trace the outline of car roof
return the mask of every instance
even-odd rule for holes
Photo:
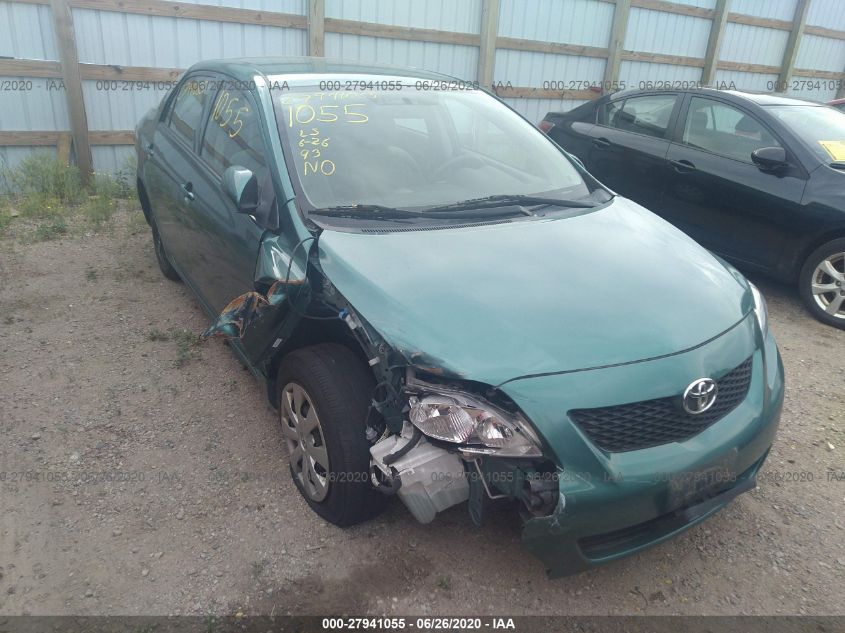
[[[454,79],[444,74],[398,66],[365,63],[318,57],[254,57],[252,58],[237,58],[202,61],[192,66],[188,71],[204,71],[223,72],[240,81],[250,81],[255,75],[272,76],[321,75],[329,76],[336,75],[363,75],[405,77],[416,79]]]
[[[697,88],[684,90],[663,89],[649,90],[631,90],[618,92],[611,95],[609,99],[634,96],[640,94],[671,93],[687,93],[697,95],[727,96],[733,100],[751,102],[761,106],[788,105],[792,106],[799,105],[819,106],[823,104],[786,96],[773,94],[746,92],[734,90],[720,90],[712,88]]]

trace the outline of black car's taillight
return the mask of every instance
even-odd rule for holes
[[[538,124],[538,128],[544,133],[548,134],[551,129],[556,125],[549,121],[544,119]]]

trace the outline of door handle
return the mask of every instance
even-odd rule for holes
[[[605,149],[610,148],[612,144],[608,139],[604,138],[598,138],[593,140],[593,145],[600,149]]]
[[[685,160],[669,160],[670,164],[674,167],[675,171],[679,173],[687,173],[691,172],[696,171],[696,167],[692,162]]]
[[[193,186],[191,182],[189,182],[182,185],[181,187],[183,191],[185,201],[190,202],[195,201],[195,195],[193,191]]]

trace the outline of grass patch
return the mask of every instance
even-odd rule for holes
[[[116,210],[116,202],[111,198],[103,194],[97,194],[89,198],[88,202],[80,208],[81,213],[92,226],[98,230],[110,221]]]
[[[169,340],[169,335],[165,332],[162,331],[157,328],[151,328],[148,333],[148,339],[153,342],[164,341]]]
[[[4,235],[8,226],[12,223],[12,218],[10,210],[4,207],[0,207],[0,236]]]
[[[63,205],[73,206],[84,201],[85,193],[79,171],[75,166],[64,164],[48,152],[34,152],[22,161],[16,169],[6,169],[3,181],[9,192],[14,192],[25,198],[32,196],[37,202],[55,201]]]
[[[120,200],[133,198],[135,194],[135,160],[129,160],[114,174],[96,173],[88,186],[84,186],[80,173],[75,166],[64,164],[48,152],[33,152],[15,168],[0,167],[0,235],[6,234],[11,226],[19,222],[24,234],[31,236],[32,241],[44,241],[57,238],[69,233],[71,227],[90,226],[96,231],[100,231],[110,224]]]
[[[58,217],[45,222],[37,226],[33,237],[33,241],[40,242],[55,240],[65,236],[68,232],[68,227],[64,217]]]
[[[171,335],[177,344],[177,357],[173,364],[179,369],[190,361],[196,359],[200,358],[198,347],[201,342],[199,335],[186,330],[179,330],[177,331],[172,331]]]
[[[182,367],[192,360],[200,359],[199,347],[202,341],[198,335],[187,330],[170,329],[167,333],[155,327],[150,329],[147,335],[148,340],[155,342],[168,341],[172,341],[176,343],[177,351],[177,356],[174,362],[174,366],[178,368]]]

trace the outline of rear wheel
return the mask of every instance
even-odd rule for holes
[[[158,264],[163,275],[168,279],[179,282],[181,279],[176,271],[173,267],[168,258],[162,242],[161,237],[154,223],[152,229],[152,233],[155,253]]]
[[[827,242],[811,254],[806,261],[801,271],[799,283],[802,298],[815,317],[821,321],[839,328],[845,329],[845,237]]]
[[[386,497],[374,489],[369,480],[370,453],[366,435],[366,419],[375,382],[367,368],[348,348],[335,344],[321,344],[292,352],[283,361],[278,372],[279,412],[282,432],[288,448],[291,474],[298,489],[312,509],[327,521],[339,526],[349,526],[376,516],[385,507]]]

